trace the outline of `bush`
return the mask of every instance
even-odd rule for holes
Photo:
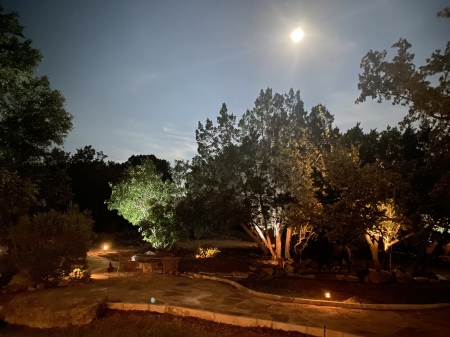
[[[80,212],[77,206],[70,206],[66,213],[62,213],[52,210],[48,212],[38,214],[32,218],[25,216],[20,219],[17,225],[10,227],[9,236],[13,247],[12,258],[18,268],[29,276],[31,280],[48,284],[55,283],[64,277],[69,275],[75,267],[86,266],[86,255],[93,236],[92,228],[93,222],[88,211]]]
[[[218,254],[220,251],[218,248],[208,244],[205,244],[197,248],[196,255],[197,258],[211,258]]]

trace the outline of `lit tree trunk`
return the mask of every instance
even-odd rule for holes
[[[276,224],[274,230],[275,242],[276,254],[276,258],[282,258],[282,230],[284,226],[280,225],[281,224]]]
[[[291,259],[290,250],[292,234],[293,232],[292,227],[287,227],[286,233],[285,244],[285,255],[284,253],[285,259]]]
[[[263,252],[265,254],[269,253],[269,251],[267,247],[265,245],[262,239],[251,230],[246,224],[242,223],[241,222],[241,226],[245,231],[255,242],[258,246]]]
[[[273,249],[269,233],[266,231],[263,232],[259,226],[255,224],[254,223],[254,227],[259,239],[260,239],[264,246],[271,255],[273,259],[277,259],[275,251]]]
[[[366,233],[365,236],[367,244],[368,243],[370,250],[372,258],[374,268],[378,270],[382,269],[381,268],[381,265],[379,261],[378,255],[379,249],[379,241],[377,241],[381,238],[376,239],[375,236],[370,236],[370,235]]]

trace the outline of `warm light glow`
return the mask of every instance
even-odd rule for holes
[[[325,296],[326,298],[330,298],[331,297],[330,293],[326,292],[328,293],[325,293]]]
[[[103,249],[105,252],[108,248],[109,247],[105,244],[103,247]]]
[[[303,31],[301,28],[296,28],[290,35],[292,41],[296,43],[302,40],[304,36],[304,32]]]

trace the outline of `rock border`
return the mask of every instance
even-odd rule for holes
[[[127,303],[122,303],[110,302],[106,304],[108,309],[129,311],[133,310],[140,311],[148,311],[163,314],[169,314],[182,317],[190,317],[197,318],[224,324],[245,327],[252,327],[269,328],[274,330],[291,331],[307,334],[319,337],[324,336],[324,328],[313,327],[270,320],[260,319],[243,316],[237,316],[191,308],[167,305],[149,304],[139,303],[141,304]],[[361,336],[349,333],[333,330],[326,329],[326,336],[331,337],[361,337]]]
[[[338,301],[315,300],[291,297],[258,292],[248,288],[232,280],[222,278],[215,276],[211,276],[198,273],[186,273],[180,275],[188,277],[204,279],[226,283],[236,288],[247,292],[252,295],[270,300],[283,302],[305,304],[318,306],[337,307],[352,309],[375,310],[406,310],[433,309],[446,307],[450,306],[450,303],[413,304],[377,304],[355,303],[349,303]]]

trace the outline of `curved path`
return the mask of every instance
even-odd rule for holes
[[[283,302],[256,296],[243,287],[239,289],[229,284],[205,279],[185,277],[166,277],[159,275],[150,279],[143,277],[139,278],[112,277],[102,280],[97,280],[92,283],[93,289],[90,291],[102,292],[107,296],[108,306],[113,309],[126,310],[145,310],[170,313],[183,316],[192,316],[224,323],[246,326],[265,326],[285,330],[299,331],[316,336],[323,336],[324,325],[327,331],[326,336],[448,336],[450,331],[450,307],[431,309],[401,310],[381,310],[353,309]],[[104,273],[96,275],[100,277],[109,275]]]
[[[109,263],[107,259],[97,256],[90,256],[89,262],[93,272],[93,281],[87,284],[21,293],[13,297],[24,300],[33,296],[39,296],[39,301],[49,306],[57,304],[59,308],[82,304],[86,305],[106,298],[108,308],[122,310],[146,310],[154,312],[175,314],[181,316],[190,316],[225,323],[243,326],[258,326],[284,330],[298,331],[315,336],[324,336],[324,325],[327,337],[340,336],[428,336],[450,336],[450,307],[434,309],[399,310],[373,310],[323,306],[281,301],[257,296],[244,287],[236,287],[226,283],[192,277],[182,277],[178,276],[168,277],[157,275],[151,278],[118,276],[114,273],[110,274],[104,272]]]

